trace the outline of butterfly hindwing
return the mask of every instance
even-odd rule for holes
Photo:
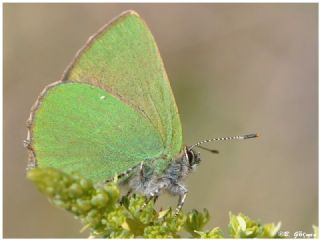
[[[143,116],[130,107],[119,100],[102,89],[87,84],[79,83],[62,83],[52,88],[48,91],[44,100],[39,107],[33,125],[33,147],[35,151],[39,167],[53,167],[63,169],[69,172],[75,171],[95,181],[101,181],[114,176],[115,173],[120,173],[145,159],[161,155],[161,140],[160,136],[151,124],[143,118]]]

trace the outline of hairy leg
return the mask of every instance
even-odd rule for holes
[[[178,203],[175,211],[175,215],[179,214],[180,210],[181,212],[182,207],[184,204],[187,194],[188,191],[186,187],[180,183],[179,183],[175,182],[177,183],[173,183],[168,187],[168,191],[175,195],[178,195],[179,197]]]
[[[117,179],[120,180],[121,180],[126,177],[127,177],[136,169],[140,166],[140,164],[135,166],[131,168],[130,168],[124,172],[117,175]],[[114,176],[113,178],[105,180],[105,184],[106,183],[114,181]]]
[[[181,195],[179,195],[179,199],[178,204],[175,211],[175,215],[178,215],[182,208],[184,204],[187,194],[187,192],[185,192]]]
[[[148,203],[152,200],[153,200],[155,204],[161,192],[162,191],[167,188],[170,183],[170,180],[165,178],[160,178],[156,180],[153,180],[155,179],[149,181],[146,185],[145,191],[145,195],[147,196],[146,200],[142,208],[142,209],[145,208]]]

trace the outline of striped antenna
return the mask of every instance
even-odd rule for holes
[[[245,134],[243,135],[242,135],[230,137],[215,138],[201,141],[195,144],[190,147],[189,146],[189,151],[190,150],[195,147],[199,147],[198,146],[203,144],[206,143],[214,141],[218,141],[235,140],[243,140],[247,139],[254,138],[258,137],[258,134]]]

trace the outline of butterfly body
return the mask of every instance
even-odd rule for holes
[[[199,154],[185,147],[180,155],[175,159],[170,162],[169,166],[165,169],[163,173],[156,173],[153,168],[141,162],[141,164],[126,174],[128,176],[130,189],[131,189],[150,198],[157,198],[162,192],[166,192],[170,194],[179,196],[179,201],[177,209],[177,213],[179,211],[184,203],[184,200],[188,191],[184,183],[184,178],[198,166],[200,162]]]

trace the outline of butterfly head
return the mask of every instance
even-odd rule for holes
[[[185,149],[185,156],[187,160],[189,168],[189,169],[193,170],[194,169],[199,165],[201,161],[200,157],[200,153],[195,151],[194,150],[187,147]]]

